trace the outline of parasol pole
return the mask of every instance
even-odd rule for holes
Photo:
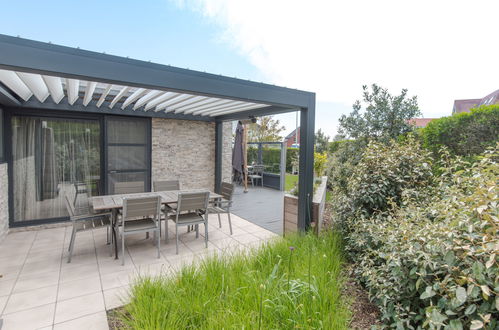
[[[243,151],[243,172],[244,188],[245,186],[244,192],[247,193],[248,191],[248,181],[247,174],[248,176],[247,163],[247,126],[245,122],[243,125],[243,135],[242,139]]]

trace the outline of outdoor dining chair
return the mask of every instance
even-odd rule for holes
[[[178,193],[178,204],[173,214],[170,215],[170,219],[175,222],[176,248],[176,254],[178,254],[178,243],[179,239],[178,228],[181,226],[195,226],[197,239],[199,236],[199,224],[204,224],[205,230],[205,244],[208,248],[208,203],[210,194],[207,190],[206,192],[184,193]],[[168,226],[166,226],[166,234],[168,237]]]
[[[220,194],[224,197],[222,199],[212,202],[208,209],[208,213],[216,213],[218,216],[219,226],[221,229],[221,214],[227,214],[229,224],[230,232],[231,236],[233,232],[232,227],[230,213],[230,208],[232,205],[232,201],[233,193],[236,185],[222,181],[221,186],[221,190]]]
[[[172,191],[176,190],[176,191],[180,190],[180,184],[179,180],[162,180],[158,181],[154,181],[153,183],[153,187],[155,192],[166,191]],[[164,214],[164,219],[162,216],[161,220],[165,220],[165,226],[168,226],[168,213],[172,212],[174,208],[176,208],[177,203],[170,203],[172,204],[167,204],[162,207],[162,210]],[[168,234],[166,233],[166,237],[165,238],[166,242],[168,242]],[[166,232],[168,230],[166,227]],[[161,234],[161,229],[160,231],[160,236]]]
[[[114,183],[114,194],[123,194],[140,193],[145,192],[144,183],[143,181],[134,181],[132,182],[118,182]]]
[[[129,235],[144,232],[153,232],[156,240],[157,248],[157,257],[160,258],[160,214],[161,196],[153,196],[151,197],[123,198],[123,213],[119,229],[121,237],[122,249],[122,265],[125,265],[125,237]]]
[[[251,180],[252,186],[256,185],[255,184],[255,180],[260,180],[262,188],[263,186],[263,181],[264,165],[254,165],[251,169],[248,176]]]
[[[111,212],[99,213],[90,213],[90,207],[86,212],[82,214],[78,214],[75,209],[72,199],[68,194],[65,194],[65,201],[67,212],[69,213],[70,219],[72,223],[72,232],[68,249],[69,253],[67,262],[70,263],[72,258],[76,236],[78,232],[105,227],[106,227],[107,233],[107,244],[110,244],[112,255],[112,246],[110,243],[110,237],[112,234],[110,230],[112,225],[111,216]]]

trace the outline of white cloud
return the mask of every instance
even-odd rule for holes
[[[220,38],[231,45],[261,71],[270,82],[277,84],[316,92],[318,101],[344,104],[349,107],[361,94],[361,86],[365,84],[378,83],[396,93],[403,88],[409,88],[409,95],[418,95],[420,106],[426,117],[450,115],[453,99],[482,97],[499,88],[497,56],[499,50],[497,20],[499,9],[499,1],[426,1],[378,0],[354,1],[315,1],[267,0],[236,1],[226,0],[176,0],[183,6],[199,12],[222,27],[223,32]],[[324,115],[338,110],[332,108],[317,108]]]

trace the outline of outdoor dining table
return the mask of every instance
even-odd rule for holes
[[[177,190],[173,191],[151,192],[138,193],[97,196],[90,198],[90,202],[95,212],[103,211],[107,211],[111,210],[112,214],[112,233],[114,241],[115,255],[115,259],[118,259],[118,250],[116,230],[117,215],[119,210],[123,208],[123,198],[135,198],[159,196],[161,197],[161,204],[170,204],[177,203],[179,193],[187,193],[202,192],[207,191],[202,189],[191,189],[189,190]],[[224,196],[210,191],[210,201],[221,199]]]

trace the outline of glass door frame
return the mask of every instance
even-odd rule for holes
[[[3,107],[5,135],[4,133],[5,158],[4,161],[8,163],[8,195],[9,217],[9,227],[12,228],[55,223],[68,221],[70,217],[62,217],[32,220],[14,221],[14,187],[12,141],[12,117],[19,116],[31,117],[47,119],[64,119],[87,120],[95,120],[99,122],[100,136],[100,171],[102,196],[108,194],[107,161],[107,149],[106,140],[107,134],[105,120],[110,117],[115,118],[121,117],[124,118],[133,118],[137,120],[143,120],[147,121],[147,139],[149,146],[147,153],[148,170],[146,180],[146,187],[150,192],[151,186],[152,160],[152,153],[151,118],[145,117],[110,115],[91,113],[86,113],[67,111],[46,109],[15,108]]]

